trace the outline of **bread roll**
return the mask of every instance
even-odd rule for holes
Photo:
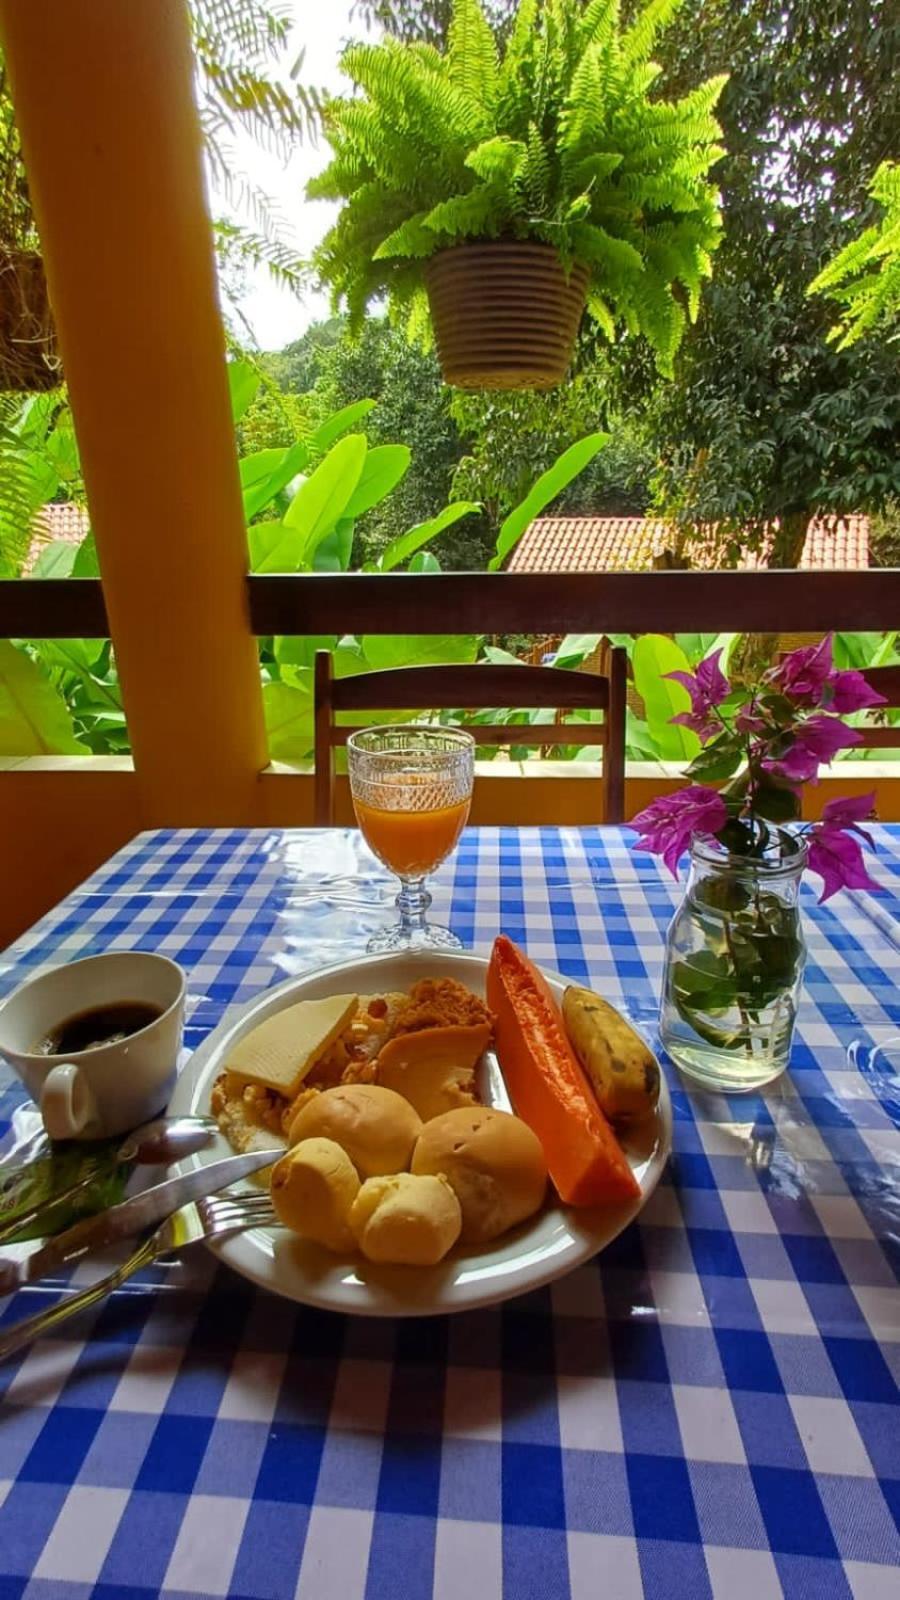
[[[331,1139],[341,1146],[363,1178],[406,1171],[413,1146],[422,1126],[421,1120],[412,1106],[394,1091],[376,1085],[360,1084],[341,1085],[310,1096],[301,1106],[290,1126],[288,1143],[292,1146],[311,1137]]]
[[[278,1218],[285,1226],[333,1251],[344,1253],[353,1249],[354,1243],[348,1222],[350,1210],[360,1188],[357,1171],[346,1152],[332,1140],[318,1137],[306,1139],[294,1146],[274,1167],[271,1180],[271,1197]]]
[[[486,1107],[452,1110],[426,1123],[414,1147],[411,1169],[414,1174],[444,1174],[457,1195],[462,1213],[461,1239],[466,1243],[479,1244],[488,1242],[538,1210],[543,1201],[548,1173],[540,1141],[526,1124],[513,1115]]]
[[[459,1237],[462,1221],[459,1203],[446,1178],[399,1173],[392,1176],[372,1177],[362,1185],[350,1212],[350,1227],[362,1252],[373,1262],[433,1266],[441,1260]]]

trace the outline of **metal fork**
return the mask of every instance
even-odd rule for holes
[[[275,1216],[268,1194],[239,1194],[204,1198],[175,1212],[138,1245],[127,1259],[95,1283],[43,1311],[23,1320],[0,1332],[0,1362],[69,1317],[97,1303],[142,1268],[164,1255],[198,1242],[273,1223]]]

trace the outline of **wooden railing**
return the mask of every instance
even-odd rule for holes
[[[777,632],[890,629],[900,621],[900,571],[842,573],[642,573],[531,575],[484,574],[259,576],[246,579],[246,619],[255,634],[510,633],[729,631]],[[214,822],[295,827],[313,822],[313,777],[275,765],[254,773],[249,805],[241,810],[224,801],[220,762],[200,758],[193,744],[193,718],[180,718],[158,772],[134,739],[136,758],[74,758],[0,759],[0,788],[4,820],[0,859],[5,890],[0,907],[0,945],[10,939],[142,827]],[[517,769],[492,762],[476,784],[475,822],[596,822],[596,774],[589,763],[535,764],[526,781],[513,782]],[[110,636],[102,583],[93,579],[35,580],[0,581],[0,637],[27,639]],[[625,815],[631,815],[679,779],[632,765],[627,774]],[[877,779],[881,817],[900,817],[900,783],[886,775]],[[872,786],[871,767],[849,784],[842,773],[841,792],[861,793]],[[352,821],[349,797],[339,784],[338,820]],[[809,790],[810,805],[824,805],[830,785]],[[196,780],[197,799],[185,799],[186,779]],[[181,627],[192,608],[181,606]],[[152,680],[152,655],[143,665]],[[140,716],[129,716],[133,736]]]
[[[512,574],[499,573],[286,575],[250,576],[246,579],[251,628],[257,636],[333,633],[481,633],[738,631],[742,632],[859,631],[895,628],[900,620],[900,569],[843,572],[795,571]],[[0,580],[0,637],[27,638],[107,637],[109,631],[101,582],[97,579]]]

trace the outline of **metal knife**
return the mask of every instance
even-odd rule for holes
[[[281,1148],[225,1157],[159,1183],[95,1216],[76,1223],[22,1260],[0,1260],[0,1295],[8,1294],[117,1241],[134,1236],[159,1223],[189,1202],[217,1192],[275,1162],[284,1153]]]

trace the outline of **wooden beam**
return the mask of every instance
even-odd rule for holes
[[[0,638],[49,639],[82,637],[89,638],[106,638],[110,634],[101,582],[97,579],[69,579],[0,580]]]
[[[894,628],[900,615],[900,569],[843,572],[810,571],[508,574],[326,574],[302,576],[251,576],[247,579],[252,627],[256,634],[474,633],[619,632],[733,631],[737,632],[858,631]]]
[[[466,724],[464,730],[472,734],[476,746],[520,746],[525,749],[556,746],[578,748],[590,745],[603,746],[609,742],[606,724],[588,723],[556,722],[548,725],[528,724]],[[342,747],[350,736],[371,724],[335,725],[329,730],[328,739],[331,746]]]
[[[257,648],[249,627],[244,586],[247,550],[202,160],[202,136],[194,100],[190,26],[185,0],[0,0],[0,29],[80,451],[108,616],[146,822],[240,823],[252,815],[258,774],[267,757]],[[47,632],[34,615],[28,633]]]
[[[351,632],[381,634],[409,630],[428,635],[452,631],[545,633],[549,627],[557,631],[666,632],[683,630],[772,632],[889,629],[900,614],[900,570],[887,569],[868,572],[674,573],[583,575],[496,574],[251,576],[247,580],[252,631],[258,635]],[[0,637],[43,637],[106,636],[109,632],[100,582],[95,579],[0,580]]]
[[[506,708],[605,709],[610,698],[607,678],[579,671],[567,672],[564,679],[548,669],[514,664],[460,664],[390,669],[332,680],[330,700],[335,711],[417,709],[464,707],[469,710]]]

